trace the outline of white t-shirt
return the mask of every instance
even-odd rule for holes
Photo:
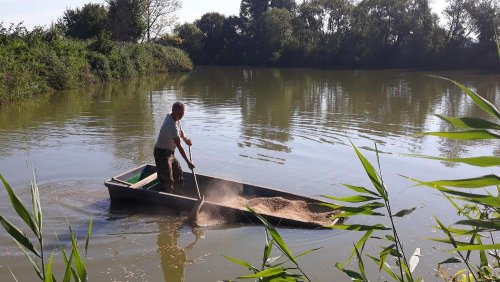
[[[169,113],[165,118],[160,130],[160,131],[155,147],[163,149],[167,149],[173,151],[176,149],[176,145],[173,139],[176,138],[180,138],[180,132],[179,128],[180,126],[180,122],[176,122]]]

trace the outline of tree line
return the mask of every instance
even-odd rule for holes
[[[299,4],[292,0],[241,0],[239,16],[225,16],[216,12],[207,13],[192,23],[185,23],[176,27],[172,35],[165,35],[156,40],[162,43],[177,46],[188,52],[195,63],[201,64],[289,66],[366,67],[412,67],[435,68],[497,68],[496,45],[497,32],[499,20],[499,0],[447,0],[447,5],[443,12],[441,24],[438,15],[431,11],[429,0],[306,0]]]

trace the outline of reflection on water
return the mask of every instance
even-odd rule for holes
[[[163,280],[214,281],[240,275],[217,254],[250,259],[261,255],[262,229],[251,227],[240,229],[206,230],[204,239],[190,245],[196,238],[191,231],[180,227],[180,219],[175,215],[121,212],[110,208],[104,180],[141,164],[154,162],[152,152],[161,123],[175,100],[185,100],[187,108],[182,127],[193,141],[193,157],[200,173],[217,176],[312,196],[328,194],[345,195],[346,191],[339,188],[341,183],[370,186],[350,145],[350,139],[373,161],[373,140],[382,152],[381,161],[385,180],[397,210],[414,206],[423,207],[401,222],[402,237],[407,238],[409,249],[421,248],[425,267],[421,270],[422,276],[432,279],[430,268],[440,259],[430,242],[422,244],[420,238],[432,237],[429,219],[437,213],[451,224],[456,213],[441,199],[427,190],[407,188],[413,184],[398,175],[405,175],[426,180],[478,176],[486,173],[473,167],[406,157],[409,153],[448,157],[500,155],[500,146],[492,142],[461,142],[418,135],[422,131],[449,130],[449,126],[433,115],[486,117],[466,96],[448,82],[427,76],[425,72],[389,70],[362,70],[272,69],[236,67],[201,67],[190,73],[174,74],[129,80],[58,93],[29,101],[10,104],[0,107],[0,173],[15,187],[22,191],[27,182],[26,151],[37,170],[40,189],[47,205],[47,226],[55,225],[54,230],[66,230],[66,219],[86,223],[89,216],[97,215],[92,266],[97,280],[129,280],[132,271],[137,279],[154,281]],[[341,246],[352,246],[352,233],[328,233],[320,231],[287,230],[285,234],[295,250],[322,246],[329,251],[307,259],[306,267],[321,281],[331,280],[331,270],[326,266],[345,259],[344,254],[350,251]],[[500,75],[469,72],[431,72],[461,82],[496,104],[500,104]],[[215,254],[198,263],[190,263],[188,258],[202,256],[209,253]],[[0,248],[4,249],[12,243],[0,232]],[[0,211],[10,217],[14,215],[7,205],[1,204]],[[0,200],[4,203],[7,198],[4,191],[0,188]],[[0,266],[4,266],[9,259],[0,256]],[[0,278],[11,276],[0,268]],[[14,258],[22,265],[22,255]],[[245,238],[236,244],[234,238]],[[497,173],[493,167],[488,173]]]

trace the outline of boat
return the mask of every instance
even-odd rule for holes
[[[327,206],[320,205],[325,202],[313,198],[275,189],[200,174],[196,174],[200,192],[204,196],[205,200],[199,212],[206,226],[228,223],[245,223],[261,224],[254,214],[246,208],[250,207],[263,216],[274,226],[313,228],[327,228],[339,222],[339,218],[332,219],[332,215],[339,213]],[[189,172],[183,172],[184,183],[175,185],[174,193],[168,193],[160,190],[158,179],[155,166],[151,164],[145,164],[106,180],[104,184],[108,189],[112,203],[126,201],[143,202],[183,212],[190,212],[199,201],[193,174]]]

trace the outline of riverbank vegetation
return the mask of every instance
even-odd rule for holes
[[[168,43],[186,50],[197,64],[250,65],[273,66],[309,66],[355,68],[369,67],[384,68],[416,67],[423,68],[498,68],[495,41],[495,29],[500,21],[498,1],[484,0],[449,0],[441,18],[430,10],[430,0],[322,0],[304,1],[284,0],[277,1],[265,0],[242,0],[239,15],[227,17],[217,12],[207,13],[192,23],[186,23],[177,27],[173,36],[167,36],[162,39],[164,43]]]
[[[7,26],[0,24],[0,85],[0,104],[10,101],[29,97],[52,90],[59,90],[80,87],[90,83],[101,82],[171,71],[189,71],[194,67],[186,52],[171,46],[165,46],[148,41],[155,32],[160,32],[165,26],[154,25],[142,16],[148,9],[142,4],[156,2],[151,0],[114,0],[108,2],[108,6],[87,3],[84,7],[66,11],[63,17],[49,28],[37,27],[30,31],[20,24]],[[143,38],[142,43],[137,43]]]

